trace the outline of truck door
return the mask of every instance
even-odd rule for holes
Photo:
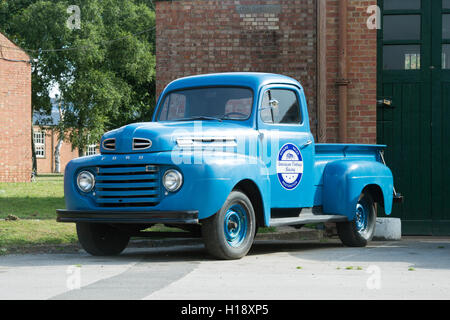
[[[288,85],[272,85],[264,88],[261,93],[259,101],[258,123],[259,137],[258,148],[260,157],[267,167],[270,176],[272,208],[296,208],[313,206],[313,178],[314,140],[310,130],[306,102],[302,89]]]

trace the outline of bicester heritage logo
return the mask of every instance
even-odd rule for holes
[[[300,151],[297,146],[291,143],[287,143],[280,150],[277,160],[277,164],[276,168],[279,181],[283,188],[289,190],[293,190],[300,184],[303,174],[303,160],[302,155]]]

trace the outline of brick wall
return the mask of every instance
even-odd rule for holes
[[[15,182],[30,181],[32,168],[31,133],[31,65],[27,62],[7,61],[10,60],[23,60],[30,61],[29,57],[4,36],[0,33],[0,127],[1,131],[0,138],[0,182]],[[6,47],[13,47],[14,49],[4,48]]]
[[[307,95],[312,130],[316,130],[316,78],[316,17],[315,0],[241,0],[218,0],[214,1],[194,0],[181,1],[157,1],[156,17],[157,93],[159,94],[169,82],[179,77],[207,73],[245,71],[279,73],[295,78],[301,82]]]
[[[355,0],[348,0],[348,32],[347,36],[348,56],[348,79],[350,83],[348,90],[348,143],[376,143],[376,106],[377,52],[377,30],[368,30],[367,25],[368,16],[367,7],[378,4],[376,0],[365,1]],[[338,77],[338,0],[327,0],[327,87],[328,91],[327,100],[327,141],[332,142],[338,142],[339,121],[338,116],[338,88],[336,84]]]
[[[316,0],[249,0],[197,1],[182,0],[180,1],[158,1],[156,8],[157,39],[156,43],[157,65],[157,89],[158,95],[167,83],[179,77],[212,72],[245,71],[273,72],[288,75],[300,81],[304,86],[308,101],[311,127],[315,134],[317,113],[316,104],[317,61]],[[368,18],[367,7],[376,4],[377,0],[348,0],[348,79],[350,83],[348,90],[348,139],[350,143],[376,143],[376,58],[377,54],[376,39],[376,30],[369,30],[366,23]],[[327,142],[338,142],[339,121],[338,116],[338,88],[336,84],[338,77],[338,0],[327,0]]]

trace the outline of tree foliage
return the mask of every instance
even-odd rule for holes
[[[51,1],[39,0],[22,0],[10,1],[0,0],[0,30],[28,52],[33,60],[33,109],[43,112],[50,112],[49,90],[56,85],[59,89],[63,107],[63,118],[60,127],[74,147],[84,150],[87,145],[97,142],[102,134],[107,130],[136,121],[149,121],[155,102],[155,34],[154,30],[155,14],[150,0],[55,0]],[[80,9],[80,29],[69,28],[67,22],[74,14],[67,9],[72,5],[77,5]]]

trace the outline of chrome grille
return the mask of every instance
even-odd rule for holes
[[[105,139],[102,144],[104,149],[107,150],[115,150],[116,148],[116,140],[115,138],[111,138],[109,139]]]
[[[149,149],[152,145],[152,141],[148,139],[140,138],[133,138],[133,150],[142,150]]]
[[[154,165],[125,165],[121,166],[117,165],[115,166],[101,166],[97,167],[96,187],[95,200],[98,206],[103,207],[149,207],[154,206],[160,202],[160,177],[159,168]]]

